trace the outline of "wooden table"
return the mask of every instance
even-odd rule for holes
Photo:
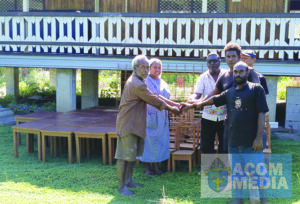
[[[33,144],[33,134],[36,134],[37,136],[38,150],[38,159],[40,160],[42,159],[41,146],[41,133],[40,129],[48,127],[52,125],[52,121],[50,120],[45,120],[43,121],[34,121],[16,125],[12,127],[13,131],[14,154],[15,157],[18,157],[18,143],[20,135],[20,133],[26,133],[26,146],[27,152],[33,152],[34,149]]]
[[[16,117],[16,123],[17,125],[23,122],[29,122],[42,119],[48,118],[58,115],[62,114],[63,113],[53,112],[43,111],[39,111],[37,112],[36,112],[20,116]]]
[[[115,128],[109,127],[100,127],[88,126],[86,127],[82,127],[78,129],[74,132],[75,135],[76,147],[77,163],[80,163],[80,155],[81,157],[80,150],[80,138],[85,138],[90,139],[94,138],[103,140],[102,141],[102,149],[103,161],[103,165],[106,165],[107,154],[106,153],[106,133],[109,132],[115,131]],[[89,154],[89,142],[87,142],[87,151]]]
[[[54,138],[57,137],[66,137],[68,140],[68,158],[70,165],[73,161],[72,156],[72,138],[73,132],[74,132],[80,127],[66,126],[61,126],[55,125],[50,127],[44,128],[41,129],[42,145],[42,158],[43,162],[46,162],[46,136]],[[55,140],[51,143],[53,143],[54,153],[55,158],[56,156],[56,144]]]
[[[16,125],[18,125],[25,122],[29,122],[38,120],[49,117],[60,114],[62,113],[53,112],[43,111],[39,111],[37,112],[36,112],[20,116],[16,117]],[[21,144],[21,141],[19,135],[18,136],[19,140],[17,140],[17,145]],[[29,138],[33,136],[27,135],[26,134],[26,138]],[[17,134],[19,134],[18,132]],[[29,134],[28,132],[27,134]]]

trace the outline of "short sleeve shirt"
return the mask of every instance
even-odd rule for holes
[[[198,77],[196,85],[195,93],[199,93],[205,96],[212,92],[214,90],[216,82],[209,72],[210,71],[206,71]],[[211,105],[209,106],[205,106],[203,110],[203,113],[202,118],[213,121],[220,121],[225,119],[226,113],[226,106],[216,107],[215,105]],[[224,73],[225,73],[225,70],[224,69],[220,69],[220,72],[218,78]]]
[[[220,76],[216,83],[216,88],[221,92],[222,92],[232,87],[236,87],[236,83],[234,82],[233,73],[232,71],[228,70],[221,76]],[[250,82],[256,83],[260,83],[258,76],[256,73],[253,69],[250,69],[250,71],[248,75],[247,80]]]
[[[228,145],[233,147],[242,146],[248,147],[252,146],[253,142],[256,137],[258,125],[258,114],[262,112],[268,112],[268,108],[265,95],[264,89],[259,84],[248,82],[242,89],[238,90],[234,87],[231,88],[217,96],[213,97],[214,105],[218,106],[226,104],[227,108],[228,128]]]

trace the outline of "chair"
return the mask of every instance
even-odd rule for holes
[[[200,127],[200,123],[199,121],[197,122],[182,122],[176,126],[175,147],[176,151],[175,151],[171,154],[172,156],[172,168],[174,173],[175,171],[175,161],[179,160],[187,160],[189,163],[189,173],[193,172],[192,171],[192,165],[195,166],[196,156],[195,152],[199,144]]]

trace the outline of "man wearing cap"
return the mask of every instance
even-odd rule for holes
[[[251,69],[254,70],[257,74],[259,78],[260,82],[260,83],[264,89],[266,95],[270,94],[269,93],[267,83],[265,77],[261,74],[255,70],[254,65],[254,64],[256,61],[256,53],[252,50],[244,50],[241,54],[241,60],[246,63],[249,67],[249,72]],[[267,136],[264,130],[263,135],[263,149],[265,149],[267,140]]]
[[[216,133],[218,134],[219,143],[218,148],[218,153],[223,153],[223,141],[224,125],[223,125],[226,114],[226,107],[224,106],[217,107],[214,105],[204,106],[201,123],[201,136],[200,141],[201,139],[200,146],[201,150],[205,153],[215,153],[214,144]],[[207,57],[207,64],[208,70],[200,75],[201,76],[197,79],[195,93],[189,98],[188,102],[192,103],[197,100],[204,96],[208,95],[214,88],[217,80],[226,70],[220,68],[220,64],[221,60],[217,53],[210,53]]]
[[[269,93],[267,83],[265,77],[261,74],[255,70],[254,65],[254,64],[256,61],[256,53],[252,50],[246,50],[242,52],[241,56],[241,60],[246,63],[249,67],[249,70],[253,69],[257,74],[259,78],[260,82],[260,83],[264,89],[265,90],[265,94],[268,95]]]

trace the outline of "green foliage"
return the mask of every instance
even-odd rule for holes
[[[40,69],[28,69],[28,76],[21,80],[19,84],[19,90],[20,96],[24,98],[28,98],[34,96],[40,96],[44,98],[53,98],[55,94],[55,87],[50,86],[49,76],[47,76],[47,73]]]
[[[14,96],[12,95],[7,95],[1,98],[0,99],[0,105],[3,107],[7,107],[10,105],[8,104],[15,103],[16,103],[16,100]]]
[[[293,80],[289,77],[280,77],[277,88],[277,98],[284,100],[286,100],[286,87],[288,86],[292,86],[294,84],[294,80]]]
[[[111,71],[108,70],[99,72],[99,82],[103,84],[102,87],[104,87],[100,89],[100,93],[99,97],[102,98],[116,98],[120,97],[120,72],[118,71]]]
[[[4,86],[5,84],[5,69],[7,68],[1,67],[0,68],[0,87]]]
[[[11,103],[8,105],[8,109],[9,107],[13,112],[15,114],[28,114],[28,113],[37,111],[38,109],[37,105],[21,104],[15,103]]]
[[[54,102],[48,102],[42,105],[32,104],[22,103],[18,103],[14,102],[9,104],[6,107],[10,108],[13,112],[13,113],[18,114],[27,114],[32,112],[36,112],[41,110],[55,112],[56,110],[56,103]]]
[[[55,112],[56,110],[56,103],[54,102],[48,102],[44,104],[38,109],[41,110]]]

